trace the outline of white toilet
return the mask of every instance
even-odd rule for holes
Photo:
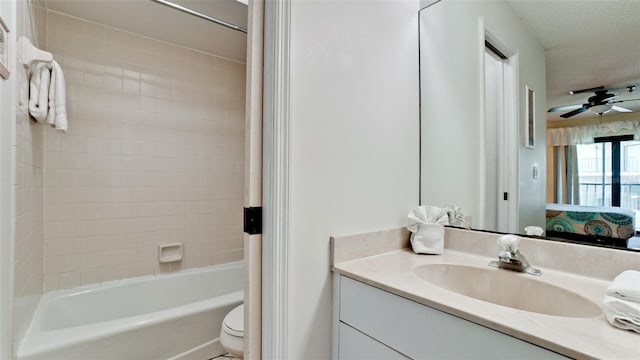
[[[239,359],[243,359],[244,339],[244,304],[241,304],[229,312],[225,317],[222,323],[220,337],[220,343],[229,354]]]

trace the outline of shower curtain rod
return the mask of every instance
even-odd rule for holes
[[[246,34],[247,30],[241,27],[222,20],[218,19],[202,13],[180,5],[164,0],[149,0],[151,1],[171,8],[182,12],[214,23],[228,28],[234,30],[239,31]]]

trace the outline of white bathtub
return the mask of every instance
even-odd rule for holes
[[[173,274],[142,277],[47,293],[43,296],[32,321],[17,351],[18,360],[55,359],[127,360],[132,359],[198,359],[205,360],[224,353],[218,339],[222,320],[229,311],[243,301],[243,262],[184,271]]]

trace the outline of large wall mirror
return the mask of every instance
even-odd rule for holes
[[[640,20],[640,1],[546,1],[528,0],[506,1],[423,0],[423,8],[420,12],[420,94],[421,140],[420,203],[440,206],[455,205],[465,208],[472,229],[524,234],[526,226],[537,226],[545,230],[545,237],[631,249],[640,246],[640,236],[635,240],[636,228],[640,229]]]

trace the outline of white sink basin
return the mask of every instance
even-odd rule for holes
[[[533,276],[495,268],[483,268],[453,264],[435,264],[416,267],[413,271],[420,278],[430,283],[453,292],[491,303],[521,310],[549,315],[566,317],[583,318],[598,317],[602,312],[600,307],[591,301],[575,293],[544,282]]]

